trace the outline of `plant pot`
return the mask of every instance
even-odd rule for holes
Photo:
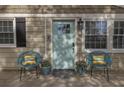
[[[41,74],[45,75],[49,75],[51,72],[51,66],[47,66],[49,67],[42,67],[41,70]]]
[[[84,75],[86,71],[84,66],[81,66],[77,68],[77,73],[81,75]]]

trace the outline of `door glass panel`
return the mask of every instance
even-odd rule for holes
[[[70,24],[58,24],[57,27],[58,34],[62,34],[67,33],[65,34],[70,33]]]

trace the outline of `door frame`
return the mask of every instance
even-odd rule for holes
[[[66,17],[62,18],[52,18],[51,21],[51,58],[52,70],[57,68],[52,68],[54,67],[53,64],[54,64],[53,59],[53,21],[60,20],[64,20],[62,21],[66,20],[65,21],[67,20],[74,21],[75,28],[74,33],[74,41],[75,45],[74,50],[74,64],[73,69],[76,69],[76,64],[75,63],[77,59],[76,57],[77,51],[76,39],[77,37],[77,18],[69,18]]]

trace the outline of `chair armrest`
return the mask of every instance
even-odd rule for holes
[[[92,64],[93,62],[92,55],[89,54],[86,58],[86,63],[88,64]]]

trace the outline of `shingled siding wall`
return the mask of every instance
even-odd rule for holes
[[[110,6],[65,6],[67,5],[59,6],[12,6],[6,5],[8,6],[0,6],[0,14],[5,14],[9,13],[16,14],[53,14],[77,14],[94,13],[124,13],[124,9],[122,7]],[[46,53],[48,56],[49,60],[51,60],[51,54],[52,46],[51,48],[52,42],[51,41],[52,26],[51,21],[52,23],[52,18],[32,17],[26,17],[26,42],[27,47],[25,48],[20,48],[23,50],[28,50],[33,49],[40,52],[43,57],[45,54],[45,46],[46,48]],[[0,48],[0,68],[5,68],[9,69],[18,67],[16,65],[17,54],[16,49],[18,48],[14,47],[16,48]],[[112,69],[115,70],[119,71],[120,70],[124,70],[124,53],[113,53],[112,55],[113,61],[112,65]],[[81,41],[83,35],[79,32],[78,32],[76,36],[77,53],[75,58],[79,58],[82,48],[82,39]],[[45,37],[46,39],[46,47],[45,44]],[[46,21],[46,27],[45,24],[45,19]],[[45,30],[46,32],[46,38],[45,35]]]
[[[112,65],[112,69],[117,71],[124,70],[124,54],[122,53],[113,53],[112,56],[113,61]]]
[[[24,48],[16,48],[18,47],[12,48],[0,48],[0,69],[13,69],[17,68],[17,64],[16,61],[18,54],[17,56],[18,52],[17,54],[17,49],[20,50],[32,50],[32,49],[39,52],[39,54],[40,52],[42,56],[44,56],[45,50],[45,36],[44,38],[45,34],[44,36],[45,32],[44,34],[45,27],[45,23],[44,25],[45,20],[46,19],[42,18],[28,17],[30,18],[26,18],[26,47]]]
[[[27,46],[27,48],[31,49],[35,49],[34,48],[38,51],[41,52],[42,55],[44,55],[45,51],[45,19],[43,18],[29,17],[31,18],[26,18],[26,33],[27,31],[26,36],[26,38],[27,42],[26,40]]]
[[[51,55],[52,51],[51,53],[52,46],[51,48],[52,42],[51,38],[52,36],[51,37],[52,29],[52,23],[51,25],[52,18],[45,18],[47,19],[43,18],[39,17],[40,18],[34,17],[30,17],[26,18],[26,37],[27,47],[25,48],[20,48],[23,50],[28,50],[33,49],[40,52],[43,57],[45,54],[45,28],[46,30],[46,53],[48,56],[49,60],[51,60]],[[9,69],[18,67],[16,65],[17,54],[16,49],[18,48],[0,48],[0,68]],[[124,70],[124,54],[122,53],[113,53],[112,55],[113,61],[112,65],[112,69],[115,70],[119,71],[120,70]],[[79,59],[78,58],[80,57],[81,49],[83,44],[82,43],[82,35],[79,30],[75,36],[76,36],[77,53],[75,58]],[[46,21],[46,28],[45,25],[45,19]]]
[[[52,18],[46,18],[46,53],[49,60],[51,61],[51,57],[52,49]]]
[[[105,5],[47,5],[49,6],[45,5],[1,5],[0,8],[0,13],[13,13],[17,14],[19,13],[26,14],[24,13],[28,14],[26,13],[31,14],[31,13],[34,14],[32,13],[43,14],[56,14],[67,13],[65,14],[74,13],[124,13],[123,7],[117,6],[111,5],[113,6]]]

